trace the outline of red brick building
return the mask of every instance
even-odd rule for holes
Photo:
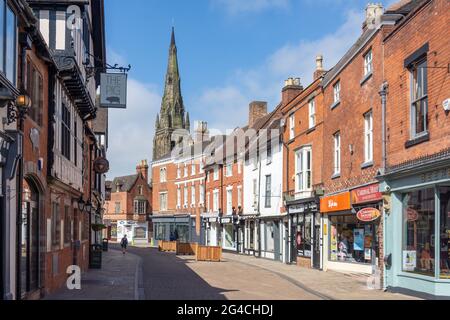
[[[107,199],[105,203],[104,223],[107,227],[106,236],[110,241],[120,242],[125,233],[131,244],[145,244],[149,243],[152,236],[152,228],[148,221],[148,217],[152,212],[152,188],[148,181],[149,167],[145,159],[136,168],[136,173],[133,175],[115,178],[111,181],[107,181]]]
[[[386,164],[382,169],[380,177],[382,184],[381,189],[385,194],[386,223],[385,230],[385,253],[388,259],[388,265],[384,286],[395,291],[418,293],[429,297],[450,296],[450,254],[448,247],[450,236],[450,155],[450,106],[450,41],[448,28],[450,17],[450,2],[443,0],[426,0],[422,1],[401,2],[388,9],[387,13],[400,12],[405,16],[383,40],[384,47],[385,81],[384,91],[386,121],[385,126]]]
[[[323,177],[322,173],[323,161],[323,146],[324,110],[323,93],[321,83],[324,73],[322,56],[318,56],[316,61],[317,65],[314,80],[308,87],[303,88],[300,83],[292,84],[288,80],[282,94],[282,112],[285,125],[283,139],[284,143],[283,162],[283,173],[285,209],[289,218],[288,222],[289,236],[288,242],[289,254],[288,261],[308,268],[312,267],[321,268],[321,261],[320,242],[320,223],[319,197],[323,194]]]

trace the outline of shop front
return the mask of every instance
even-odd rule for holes
[[[321,269],[321,218],[319,210],[319,205],[315,198],[306,199],[296,204],[292,204],[288,206],[289,220],[290,230],[288,240],[288,249],[290,246],[290,257],[289,262],[302,267],[310,268]]]
[[[412,170],[393,172],[385,176],[382,188],[384,190],[390,190],[389,213],[386,218],[385,227],[386,240],[385,253],[387,262],[386,267],[385,287],[394,291],[418,293],[427,297],[450,297],[450,173],[450,160],[443,163],[430,166],[423,166],[421,171],[411,174],[406,174]]]
[[[189,215],[168,215],[166,216],[153,216],[149,219],[151,219],[153,223],[153,232],[154,236],[153,243],[158,246],[158,241],[173,241],[177,240],[186,243],[191,242],[196,242],[195,229],[195,217],[193,218]]]
[[[110,231],[111,239],[116,239],[119,244],[122,238],[126,235],[128,240],[131,244],[145,244],[149,243],[149,233],[148,222],[144,222],[128,221],[122,220],[117,222],[117,224],[113,223],[111,225]]]
[[[224,250],[236,252],[237,250],[238,231],[233,216],[229,216],[231,217],[224,217],[220,218],[221,230],[221,245]]]
[[[258,230],[257,215],[252,214],[250,215],[243,215],[242,218],[244,222],[244,234],[243,253],[247,255],[252,255],[256,256],[258,253],[258,246],[257,242]]]
[[[371,186],[356,190],[322,198],[320,207],[323,215],[323,223],[324,245],[323,251],[324,259],[324,270],[332,270],[361,273],[366,274],[374,274],[374,267],[379,265],[379,248],[381,213],[380,214],[381,198],[381,194],[379,194],[377,187]],[[357,194],[368,192],[368,190],[375,191],[372,200],[368,200],[365,198],[357,198]],[[352,204],[352,197],[355,202]]]
[[[218,246],[219,240],[218,242],[219,227],[220,229],[219,217],[216,213],[216,215],[204,214],[203,216],[202,214],[203,226],[205,235],[204,240],[206,246]]]

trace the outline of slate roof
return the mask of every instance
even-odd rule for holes
[[[111,183],[111,192],[117,192],[117,186],[119,183],[120,188],[120,192],[129,192],[135,183],[139,176],[138,174],[134,174],[134,175],[125,176],[121,177],[116,177]]]

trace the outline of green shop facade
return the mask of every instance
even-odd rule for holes
[[[450,150],[435,156],[413,161],[388,169],[385,175],[381,177],[381,190],[385,195],[384,238],[385,271],[384,284],[385,288],[395,292],[411,293],[428,298],[450,298]]]

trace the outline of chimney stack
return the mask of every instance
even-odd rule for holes
[[[258,120],[263,117],[267,115],[267,102],[261,101],[255,101],[250,103],[249,108],[249,125],[250,129],[256,122]]]
[[[369,30],[377,28],[380,24],[381,22],[381,18],[384,12],[383,4],[379,3],[369,3],[366,8],[366,18],[364,23],[363,24],[363,31]]]
[[[316,69],[313,76],[314,80],[314,81],[323,76],[326,72],[323,67],[323,55],[317,55],[316,60]]]
[[[290,77],[285,81],[285,85],[283,89],[282,90],[282,105],[285,106],[289,103],[298,95],[303,91],[303,86],[301,85],[300,78],[294,78]]]
[[[209,133],[208,126],[207,122],[202,121],[198,121],[196,126],[195,135],[195,143],[200,142],[209,141],[210,139]]]
[[[148,172],[149,168],[147,160],[142,160],[138,166],[136,167],[137,173],[138,174],[142,174],[145,180],[148,182]]]

